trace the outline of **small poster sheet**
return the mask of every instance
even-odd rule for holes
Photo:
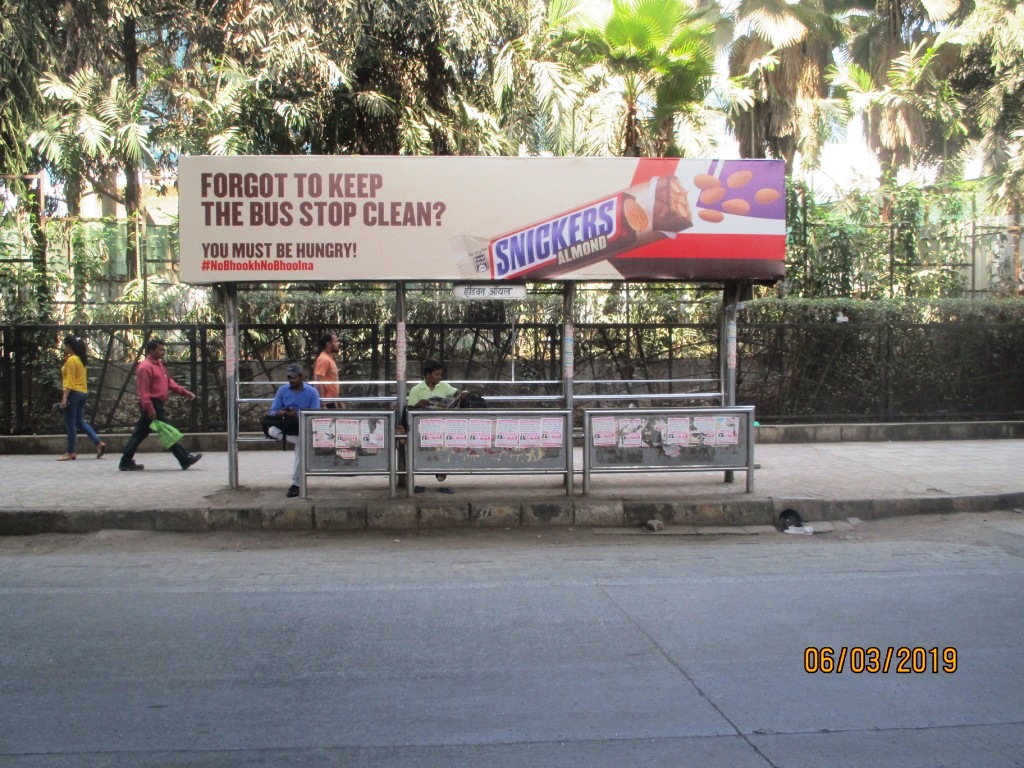
[[[439,448],[444,446],[444,419],[438,418],[425,418],[417,420],[419,439],[419,444],[421,448]]]
[[[497,422],[494,442],[495,447],[508,448],[517,448],[519,445],[519,434],[518,421],[515,419],[499,418]]]
[[[593,446],[616,446],[616,432],[615,417],[611,416],[601,416],[599,417],[593,417],[591,421],[592,429]]]
[[[470,448],[479,449],[488,449],[492,447],[493,443],[493,421],[489,419],[474,418],[469,420],[469,431],[468,438]]]
[[[653,417],[646,420],[642,434],[644,446],[659,447],[663,446],[665,442],[665,438],[668,428],[667,418]]]
[[[739,417],[729,416],[718,416],[717,421],[716,440],[718,445],[739,445]]]
[[[334,420],[327,418],[314,418],[310,420],[312,432],[312,444],[314,448],[333,448],[335,444]]]
[[[371,418],[360,421],[361,444],[363,448],[369,450],[374,449],[379,450],[384,448],[386,443],[386,430],[387,420],[380,418]]]
[[[639,418],[623,418],[618,420],[618,443],[619,447],[628,448],[637,448],[642,447],[643,442],[642,437],[642,430],[643,420]]]
[[[454,449],[465,449],[469,447],[468,428],[469,420],[465,418],[449,418],[445,419],[444,438],[444,447]]]
[[[335,448],[358,448],[360,445],[359,420],[352,418],[347,418],[343,419],[335,419]]]
[[[524,418],[519,420],[518,424],[519,432],[519,447],[528,449],[541,447],[541,419],[537,418]]]
[[[555,447],[562,447],[564,442],[563,419],[546,417],[548,418],[541,418],[541,446],[546,448]]]
[[[667,429],[664,438],[665,445],[679,445],[686,446],[691,444],[690,417],[669,417],[667,420]]]
[[[717,418],[713,416],[695,416],[693,419],[693,428],[696,438],[695,444],[710,446],[716,445],[717,433]]]

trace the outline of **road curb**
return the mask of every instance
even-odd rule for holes
[[[0,536],[52,533],[94,533],[103,529],[178,532],[246,531],[299,531],[426,530],[450,528],[527,527],[636,528],[651,520],[659,520],[666,526],[678,528],[761,528],[777,526],[780,513],[791,509],[809,524],[858,518],[868,520],[910,515],[1024,509],[1024,492],[1010,493],[908,498],[826,500],[794,497],[784,497],[718,501],[600,500],[462,502],[450,503],[395,500],[344,505],[306,502],[262,506],[137,510],[64,510],[0,511]]]

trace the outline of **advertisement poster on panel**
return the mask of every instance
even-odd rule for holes
[[[455,281],[487,283],[579,280],[776,281],[785,276],[785,175],[782,161],[681,159],[332,156],[304,157],[181,157],[178,177],[181,278],[189,283],[344,281]]]

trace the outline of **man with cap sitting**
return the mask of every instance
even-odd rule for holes
[[[269,415],[274,416],[280,415],[298,418],[300,410],[320,410],[320,401],[318,392],[313,386],[305,382],[303,367],[293,362],[286,369],[287,384],[282,385],[278,390],[269,411]],[[279,427],[273,426],[268,429],[268,433],[274,440],[283,440],[293,445],[295,449],[294,465],[291,485],[286,494],[290,499],[300,494],[301,450],[296,436],[285,434]]]

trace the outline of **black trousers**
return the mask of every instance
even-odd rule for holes
[[[120,465],[125,466],[132,464],[136,452],[141,444],[151,432],[150,425],[152,419],[140,406],[140,416],[121,456]],[[180,441],[169,449],[182,466],[189,454]],[[166,421],[163,401],[152,400],[157,420]]]

